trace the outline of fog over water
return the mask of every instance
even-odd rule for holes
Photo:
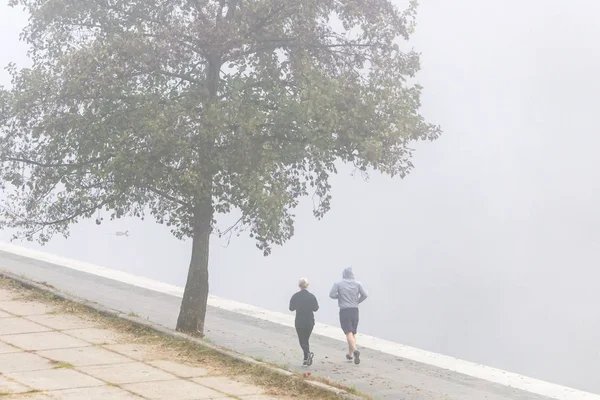
[[[423,111],[430,122],[442,125],[445,133],[437,142],[416,145],[415,170],[404,180],[386,178],[373,173],[368,183],[344,167],[333,181],[332,211],[321,222],[313,219],[310,198],[297,211],[296,236],[266,259],[245,235],[227,242],[214,237],[210,265],[212,293],[284,313],[299,276],[307,276],[322,306],[317,317],[320,322],[337,324],[336,303],[327,298],[328,291],[345,266],[351,266],[371,294],[361,309],[361,331],[375,336],[599,393],[598,366],[600,362],[600,257],[600,172],[598,118],[600,83],[600,2],[596,0],[530,0],[526,1],[422,0],[412,45],[423,54],[419,81],[424,88]],[[175,240],[166,228],[151,221],[123,220],[98,226],[91,220],[74,227],[70,239],[57,238],[45,247],[47,251],[183,286],[190,256],[190,243]],[[7,7],[5,0],[0,5],[0,65],[15,61],[21,66],[27,65],[26,46],[17,39],[28,15]],[[0,72],[0,84],[10,84],[7,73]],[[10,232],[0,232],[0,240],[9,240]],[[128,229],[129,237],[114,234]],[[222,218],[223,228],[233,218]]]

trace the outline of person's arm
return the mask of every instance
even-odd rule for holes
[[[318,302],[316,298],[317,297],[313,295],[312,298],[312,311],[315,312],[319,310],[319,306]]]
[[[359,303],[361,303],[365,300],[366,300],[368,296],[368,292],[364,289],[363,285],[359,283]]]
[[[289,310],[293,312],[294,310],[295,312],[297,307],[296,302],[296,295],[294,294],[291,299],[290,301]]]
[[[338,287],[337,283],[335,283],[332,288],[330,292],[330,298],[333,299],[338,299]]]

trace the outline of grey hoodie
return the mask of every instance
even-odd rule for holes
[[[330,294],[330,298],[338,300],[339,309],[358,308],[359,304],[365,300],[369,295],[360,282],[356,281],[354,275],[352,268],[346,268],[343,272],[343,279],[335,284],[332,288]]]

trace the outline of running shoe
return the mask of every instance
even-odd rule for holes
[[[354,362],[356,365],[360,364],[360,351],[356,350],[354,353]]]

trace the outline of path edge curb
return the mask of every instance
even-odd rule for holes
[[[144,327],[162,335],[181,340],[185,340],[212,350],[220,354],[248,364],[256,365],[283,376],[293,379],[300,380],[311,386],[324,390],[336,395],[338,398],[346,400],[365,400],[365,398],[357,396],[342,389],[327,384],[323,382],[300,378],[297,374],[257,360],[248,356],[212,344],[197,338],[179,332],[148,320],[126,314],[122,312],[82,298],[62,292],[50,286],[10,272],[0,270],[0,277],[17,282],[25,288],[37,290],[51,294],[57,298],[66,301],[77,303],[91,310],[106,316],[113,317]]]

